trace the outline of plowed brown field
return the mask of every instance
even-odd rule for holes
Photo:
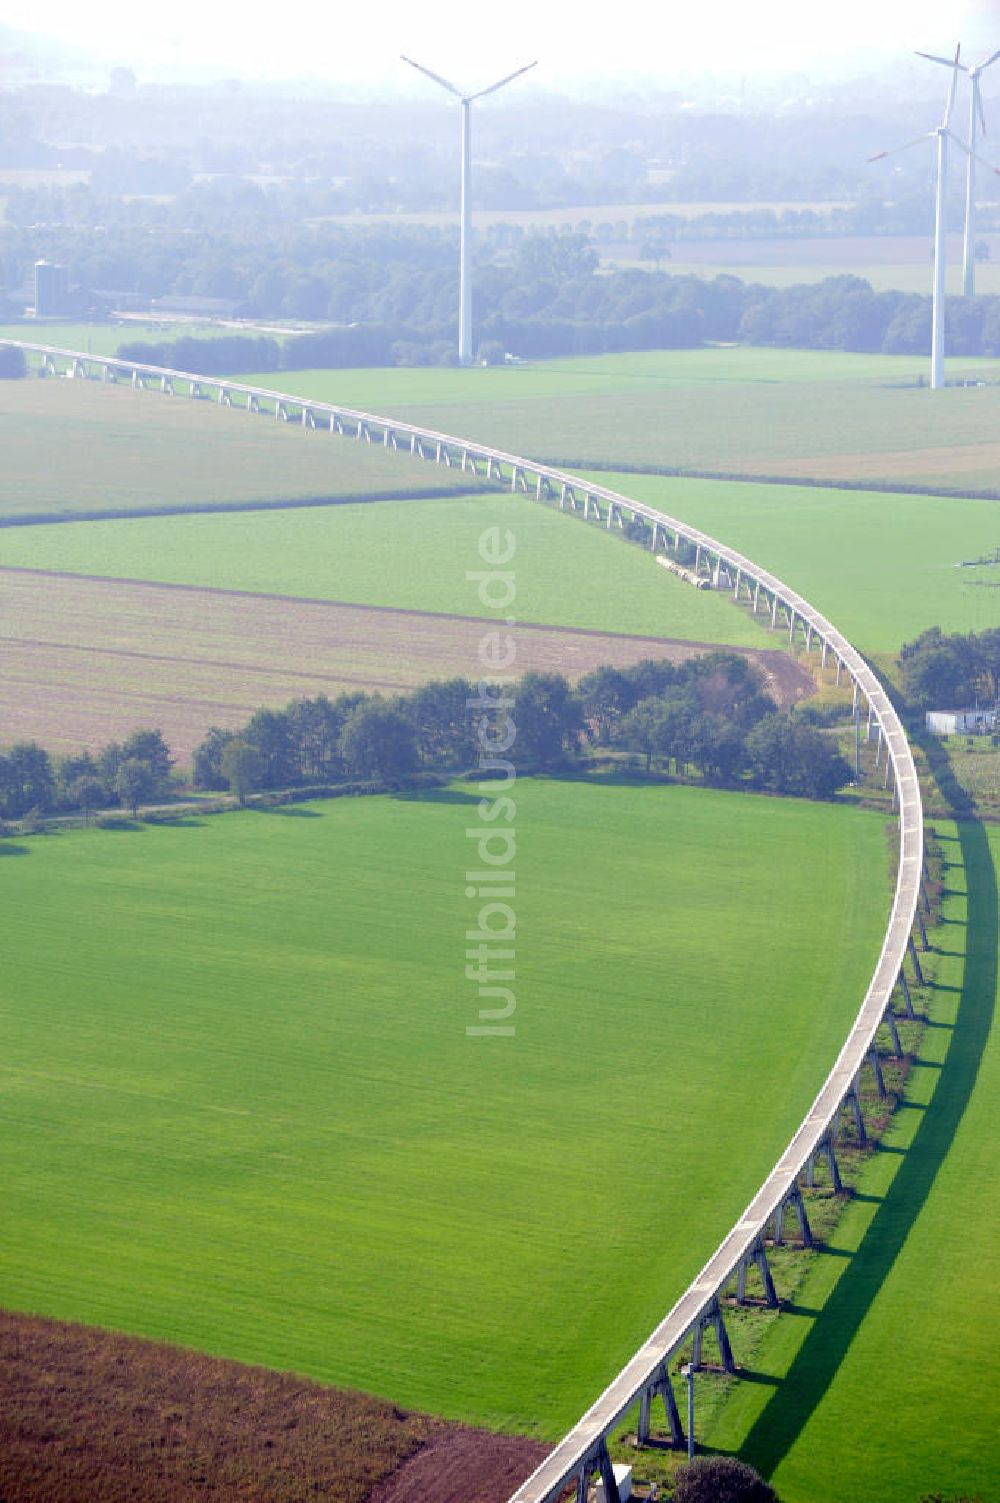
[[[140,727],[159,727],[182,765],[211,725],[235,729],[259,706],[279,707],[293,698],[363,688],[394,694],[435,678],[480,675],[476,650],[484,633],[497,627],[477,618],[4,568],[0,570],[0,744],[30,738],[57,752],[97,748]],[[518,670],[556,670],[574,680],[597,665],[627,666],[649,657],[679,660],[712,649],[710,645],[561,628],[522,626],[515,628]],[[808,672],[782,651],[752,649],[744,653],[764,669],[773,697],[786,705],[812,691]]]
[[[533,1441],[472,1431],[401,1411],[381,1400],[302,1379],[96,1329],[0,1312],[0,1495],[6,1503],[224,1503],[302,1503],[320,1498],[335,1503],[453,1503],[501,1503],[548,1449]]]

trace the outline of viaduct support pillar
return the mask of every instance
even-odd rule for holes
[[[670,1432],[672,1446],[679,1449],[685,1447],[685,1437],[675,1396],[665,1361],[658,1369],[653,1379],[641,1396],[637,1440],[640,1445],[647,1445],[650,1434],[650,1415],[652,1399],[658,1396],[663,1400]]]
[[[692,1367],[696,1370],[702,1366],[702,1340],[705,1329],[710,1326],[715,1330],[720,1352],[721,1365],[727,1374],[734,1374],[736,1370],[728,1335],[718,1301],[714,1299],[695,1325],[692,1353]]]
[[[903,967],[901,966],[898,979],[904,1000],[906,1015],[908,1019],[914,1019],[915,1015],[909,985]]]
[[[892,1043],[893,1053],[896,1058],[902,1058],[903,1054],[897,1022],[891,1007],[886,1010],[884,1021],[889,1033]]]
[[[908,942],[908,948],[914,971],[916,981],[918,985],[924,985],[925,979],[920,964],[913,938],[911,933]]]

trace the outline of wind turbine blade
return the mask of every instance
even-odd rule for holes
[[[975,72],[980,73],[997,61],[1000,57],[1000,49],[997,49],[993,54],[976,68]]]
[[[933,137],[937,133],[929,132],[900,146],[883,151],[868,158],[868,163],[882,160],[910,149]]]
[[[949,93],[943,124],[945,128],[949,128],[957,90],[959,67],[960,43],[956,48],[951,86]]]
[[[950,129],[946,132],[950,140],[967,156],[973,158],[975,162],[997,175],[1000,176],[1000,169],[994,166],[978,154],[970,150],[968,146]]]
[[[949,68],[959,67],[963,71],[968,71],[964,65],[957,63],[957,59],[950,58],[946,58],[916,50],[915,55],[919,56],[928,60],[934,61]]]
[[[525,65],[493,84],[469,96],[470,100],[476,100],[500,89],[537,65],[537,59],[529,64]]]
[[[973,91],[974,107],[980,123],[982,134],[986,136],[986,121],[978,75],[973,78]]]
[[[401,54],[401,59],[406,62],[416,70],[429,78],[457,97],[462,98],[461,91],[444,78],[405,55]]]

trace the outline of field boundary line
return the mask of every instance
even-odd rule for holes
[[[892,1007],[897,984],[910,997],[903,961],[909,956],[916,984],[923,982],[914,934],[928,947],[919,908],[925,874],[921,793],[910,746],[892,702],[866,660],[824,615],[776,576],[709,535],[653,507],[559,469],[480,444],[366,412],[210,377],[14,341],[0,341],[42,356],[45,370],[55,376],[60,360],[74,379],[87,379],[91,368],[109,383],[125,376],[137,387],[154,380],[163,394],[200,398],[213,391],[221,405],[243,405],[247,411],[315,429],[322,420],[333,434],[398,450],[402,439],[415,457],[461,470],[541,501],[558,496],[558,506],[612,529],[639,526],[658,557],[694,553],[692,576],[751,604],[755,618],[761,606],[772,630],[787,631],[788,643],[803,642],[808,655],[816,641],[823,666],[833,657],[839,684],[845,672],[853,687],[853,713],[859,738],[863,703],[867,706],[867,737],[876,741],[876,758],[899,813],[897,880],[878,962],[847,1038],[814,1100],[779,1159],[738,1220],[652,1333],[565,1437],[513,1495],[509,1503],[553,1503],[575,1482],[580,1503],[587,1497],[590,1476],[600,1473],[607,1503],[621,1503],[606,1444],[609,1435],[636,1402],[640,1403],[639,1441],[648,1438],[650,1403],[657,1395],[665,1401],[675,1441],[681,1429],[667,1364],[690,1335],[695,1341],[694,1366],[699,1365],[702,1332],[715,1329],[726,1370],[734,1370],[720,1304],[725,1288],[753,1265],[767,1269],[764,1240],[772,1223],[779,1232],[788,1208],[797,1214],[804,1243],[812,1241],[799,1184],[821,1157],[836,1171],[834,1146],[841,1110],[850,1109],[864,1137],[857,1081],[866,1063],[878,1071],[876,1033]]]

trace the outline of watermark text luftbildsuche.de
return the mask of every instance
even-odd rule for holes
[[[502,625],[484,632],[477,645],[477,687],[468,704],[477,751],[479,782],[478,823],[466,827],[465,836],[470,843],[465,880],[465,897],[474,904],[472,923],[465,931],[465,981],[476,986],[479,1022],[465,1026],[468,1037],[514,1037],[516,1030],[516,837],[515,764],[512,755],[517,735],[515,697],[512,690],[517,649],[513,632],[516,583],[512,565],[517,547],[512,531],[490,526],[478,538],[479,561],[486,566],[467,571],[466,580],[476,586],[479,605],[492,613],[502,613]]]

